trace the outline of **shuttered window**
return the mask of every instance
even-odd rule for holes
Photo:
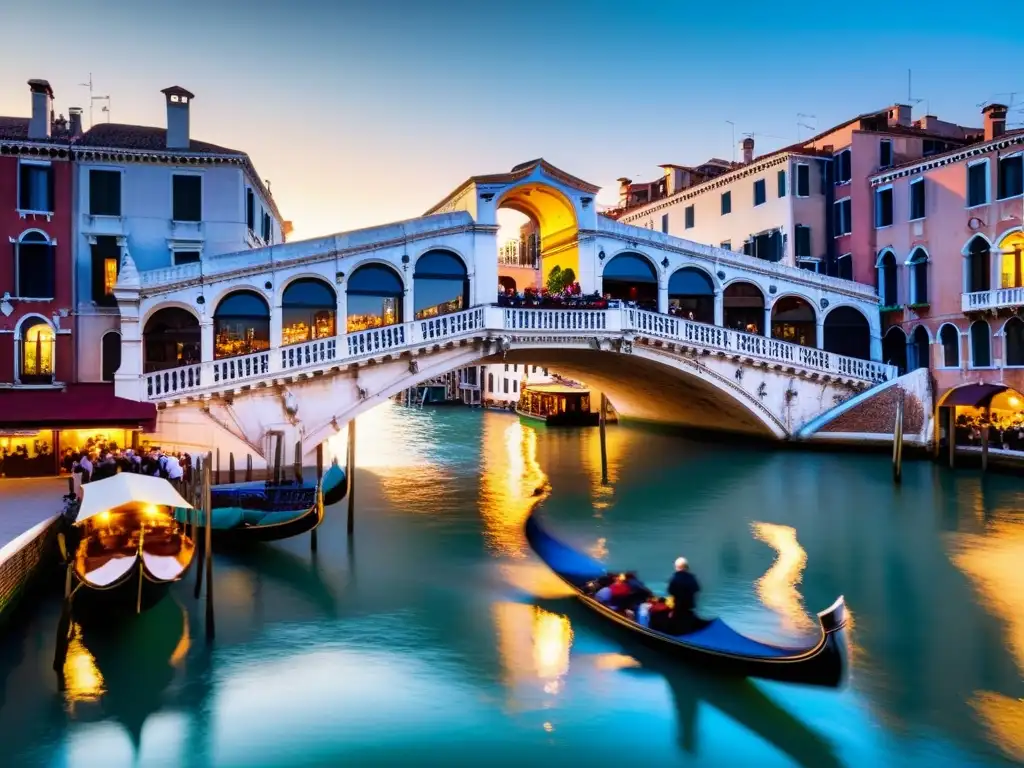
[[[173,179],[173,208],[172,217],[174,221],[189,222],[197,222],[202,220],[202,177],[198,175],[192,175],[174,174]]]

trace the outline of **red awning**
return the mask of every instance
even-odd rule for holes
[[[100,427],[141,428],[150,432],[155,426],[156,405],[115,397],[113,383],[97,384],[69,384],[63,389],[20,389],[0,390],[0,429],[39,429]]]
[[[982,407],[988,405],[993,397],[1006,391],[1010,388],[1004,385],[979,383],[965,385],[952,390],[941,403],[942,406]]]

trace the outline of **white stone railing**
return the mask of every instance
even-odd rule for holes
[[[162,286],[193,279],[199,279],[201,275],[202,265],[197,262],[144,271],[140,273],[140,280],[143,288],[148,288],[154,286]]]
[[[873,382],[883,382],[896,376],[895,367],[756,335],[633,308],[587,309],[529,308],[507,308],[488,306],[291,345],[248,355],[204,362],[144,375],[144,398],[155,402],[206,389],[288,372],[294,372],[401,351],[419,344],[439,343],[483,332],[510,332],[572,336],[631,332],[775,363]]]
[[[1024,306],[1024,287],[1015,287],[989,290],[962,294],[962,312],[968,312],[1009,307]]]

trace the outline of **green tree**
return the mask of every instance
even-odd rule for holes
[[[555,265],[549,273],[545,285],[547,289],[550,293],[559,293],[562,289],[562,271],[560,267]]]

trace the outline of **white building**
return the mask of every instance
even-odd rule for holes
[[[118,355],[120,346],[113,337],[103,341],[106,334],[117,334],[120,325],[113,291],[123,256],[128,251],[139,269],[150,270],[202,261],[208,257],[282,243],[291,225],[282,218],[268,190],[245,153],[191,139],[189,114],[194,95],[178,86],[165,89],[167,128],[101,123],[73,139],[75,149],[74,220],[78,329],[78,380],[86,382],[103,380],[101,349]],[[108,373],[117,367],[106,365]]]
[[[523,387],[535,384],[549,383],[554,380],[543,366],[513,363],[470,366],[459,370],[459,387],[463,402],[470,405],[492,405],[501,407],[518,402]]]
[[[818,153],[812,149],[785,149],[753,159],[754,140],[748,138],[743,142],[744,162],[738,165],[715,160],[697,168],[666,165],[663,179],[645,184],[634,184],[628,179],[620,179],[620,208],[607,213],[619,221],[732,251],[742,252],[765,260],[822,272],[832,239],[827,213],[831,207],[830,153]]]

